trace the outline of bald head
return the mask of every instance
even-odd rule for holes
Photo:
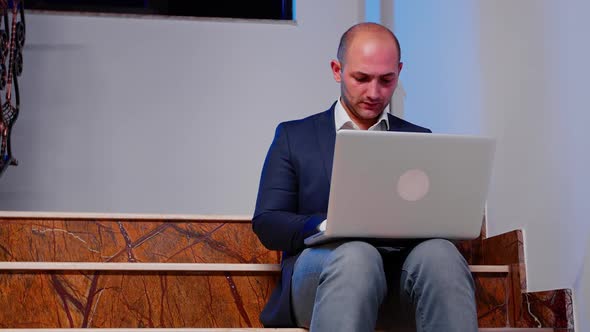
[[[400,61],[400,55],[399,44],[394,34],[384,26],[373,23],[361,23],[352,27],[344,33],[341,39],[338,51],[338,58],[330,62],[332,73],[336,82],[340,83],[341,92],[340,101],[351,120],[361,129],[367,129],[376,124],[382,114],[389,103],[397,85],[403,65]]]
[[[337,60],[343,65],[345,64],[347,52],[350,47],[357,39],[368,38],[383,38],[384,40],[388,40],[394,43],[397,49],[399,55],[398,62],[401,60],[401,49],[397,37],[385,26],[375,23],[366,22],[357,24],[348,29],[341,37],[337,53]]]

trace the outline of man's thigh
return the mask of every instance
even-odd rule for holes
[[[316,297],[320,283],[322,282],[323,295],[335,294],[343,289],[350,289],[350,294],[355,294],[356,291],[367,287],[367,283],[381,285],[384,294],[386,290],[385,274],[383,270],[381,257],[376,248],[364,242],[356,241],[337,242],[305,249],[300,255],[295,263],[291,286],[292,294],[292,306],[296,321],[299,326],[307,327],[310,322],[316,301]],[[327,311],[333,310],[336,317],[342,310],[339,306],[350,306],[350,303],[329,302],[330,306]],[[325,313],[326,308],[321,311]],[[359,301],[364,300],[360,297]],[[355,298],[350,300],[354,302]],[[362,290],[359,294],[363,294]]]
[[[406,328],[399,331],[415,329],[415,316],[414,305],[409,295],[404,292],[401,284],[407,280],[407,276],[402,275],[403,265],[416,265],[425,257],[440,256],[440,253],[434,253],[430,250],[425,250],[419,255],[413,250],[423,248],[427,245],[437,241],[423,241],[401,250],[397,250],[390,248],[376,248],[382,260],[385,275],[387,282],[387,294],[380,307],[377,324],[378,328],[385,329],[394,326],[398,328]],[[339,242],[311,248],[304,250],[296,262],[292,279],[292,303],[295,316],[299,326],[306,326],[305,322],[309,322],[312,314],[316,295],[322,272],[332,254],[345,243]],[[437,264],[451,265],[442,258],[435,258]],[[408,256],[414,251],[413,259],[408,260]],[[367,279],[357,278],[358,283]],[[429,266],[429,268],[436,268],[436,266]],[[427,273],[431,275],[437,273]]]
[[[393,326],[414,329],[416,325],[416,306],[420,300],[424,315],[425,307],[429,308],[428,312],[439,312],[446,304],[436,300],[441,298],[446,301],[455,304],[449,306],[464,308],[453,299],[458,296],[451,290],[468,288],[472,282],[470,273],[467,264],[455,246],[450,241],[441,239],[430,239],[419,242],[397,253],[393,252],[382,253],[388,284],[388,294],[380,309],[378,326],[384,328]],[[471,307],[467,305],[464,312],[468,312]],[[447,309],[440,311],[454,314]],[[460,287],[451,287],[455,284]]]

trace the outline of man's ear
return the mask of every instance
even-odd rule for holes
[[[341,81],[341,71],[342,67],[340,62],[337,60],[332,60],[330,63],[332,71],[335,81],[340,83]]]

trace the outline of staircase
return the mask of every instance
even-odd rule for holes
[[[17,329],[66,329],[70,331],[101,331],[105,330],[147,331],[306,331],[301,329],[263,329],[257,318],[275,284],[280,272],[280,253],[265,249],[252,232],[249,217],[231,216],[136,215],[0,212],[0,328],[8,330]],[[513,231],[486,239],[485,232],[477,240],[457,242],[458,247],[469,263],[475,280],[480,331],[574,331],[571,290],[527,293],[522,235],[520,231]]]

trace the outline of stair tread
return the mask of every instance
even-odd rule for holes
[[[252,215],[214,215],[184,214],[149,214],[127,213],[92,213],[70,212],[16,211],[0,211],[0,218],[37,219],[102,219],[121,220],[119,219],[145,221],[154,220],[172,220],[195,221],[226,221],[251,223]]]
[[[0,262],[0,270],[33,270],[37,271],[44,270],[92,270],[115,271],[168,271],[191,272],[277,272],[281,269],[280,264],[262,264],[240,263],[166,263],[100,262]],[[470,265],[470,270],[474,273],[509,273],[509,265]]]
[[[212,328],[61,328],[59,329],[26,329],[29,331],[45,332],[54,331],[81,332],[116,332],[120,331],[139,332],[307,332],[307,329],[295,328]],[[479,328],[478,332],[545,332],[556,331],[553,328]],[[1,329],[5,332],[22,332],[22,329]],[[379,332],[383,331],[375,331]]]

